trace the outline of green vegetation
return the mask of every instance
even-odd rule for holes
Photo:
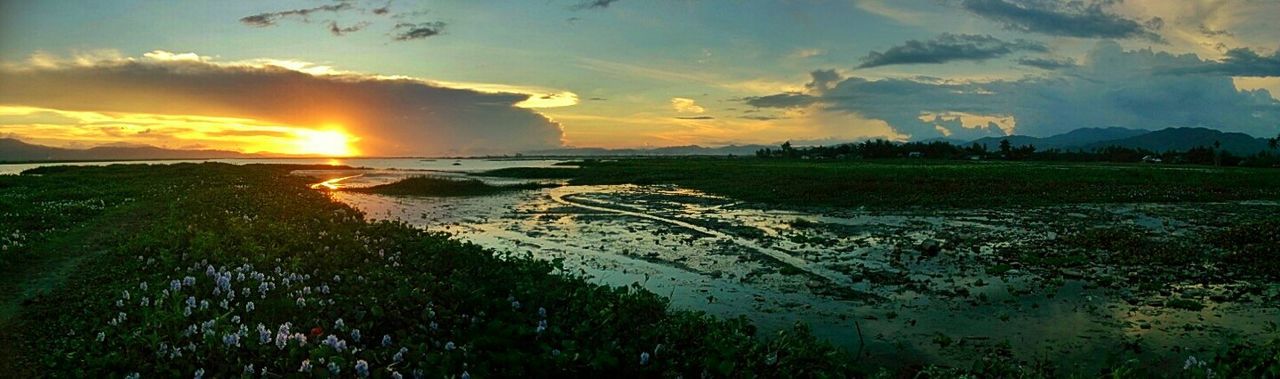
[[[0,243],[0,269],[6,280],[0,290],[6,311],[0,315],[0,368],[10,376],[117,377],[136,372],[145,377],[229,376],[342,377],[383,377],[598,376],[621,373],[626,376],[743,377],[860,377],[1053,376],[1053,362],[1022,362],[999,350],[967,367],[879,368],[818,341],[802,326],[762,336],[744,319],[720,320],[700,313],[670,310],[665,299],[636,287],[613,288],[594,285],[561,270],[557,263],[501,254],[399,223],[366,221],[360,213],[307,188],[308,178],[289,175],[290,166],[236,166],[221,164],[181,164],[169,166],[121,166],[36,169],[20,176],[0,176]],[[1235,346],[1203,360],[1190,360],[1177,376],[1260,377],[1280,375],[1280,341]],[[1105,374],[1123,377],[1156,375],[1139,362],[1121,361]]]
[[[8,283],[22,283],[5,289],[5,302],[22,305],[4,321],[1,367],[12,376],[50,375],[95,378],[139,371],[145,376],[184,377],[202,373],[208,378],[261,373],[387,377],[418,374],[428,377],[584,375],[623,371],[640,375],[795,376],[846,376],[858,373],[829,346],[815,341],[803,327],[760,338],[744,319],[719,320],[697,313],[668,310],[665,299],[636,287],[612,288],[592,285],[559,270],[554,263],[496,254],[478,247],[395,223],[367,221],[357,212],[307,188],[305,178],[290,176],[286,167],[240,167],[220,164],[182,165],[155,167],[129,166],[34,170],[37,176],[0,177],[0,195],[5,232],[23,235],[23,244],[0,255]]]
[[[475,196],[490,195],[510,191],[536,189],[549,187],[549,185],[533,183],[506,185],[492,185],[473,179],[453,179],[425,176],[407,178],[393,183],[360,188],[343,188],[347,191],[371,193],[390,195],[406,195],[447,197],[452,196]]]
[[[570,167],[550,167],[544,168],[522,167],[506,168],[484,172],[476,175],[496,177],[502,177],[532,179],[566,179],[574,177],[580,172],[578,168]]]
[[[998,206],[1024,206],[1078,203],[1221,201],[1253,199],[1280,199],[1280,172],[1267,169],[1080,163],[978,162],[927,160],[884,160],[870,161],[686,158],[603,161],[584,161],[579,169],[508,169],[484,173],[490,176],[539,178],[556,176],[570,179],[570,184],[675,184],[742,200],[773,204],[816,206],[862,206],[875,207],[932,206],[970,208]]]

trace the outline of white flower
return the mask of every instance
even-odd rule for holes
[[[239,333],[231,333],[223,336],[223,340],[224,344],[228,346],[233,346],[238,347],[240,346],[239,337]]]
[[[125,300],[129,300],[130,298],[130,294],[128,290],[124,290],[122,294],[122,299]]]
[[[306,360],[303,360],[299,369],[298,372],[310,372],[312,369],[312,365],[310,360],[308,359],[304,359]]]
[[[134,372],[125,376],[126,379],[138,379],[140,378],[140,374],[136,372]]]
[[[96,341],[99,342],[103,342],[105,339],[105,333],[103,332],[98,332],[96,337]]]
[[[341,371],[340,367],[334,362],[330,362],[328,365],[328,370],[332,373],[330,374],[337,375]]]
[[[355,370],[358,376],[363,378],[369,376],[369,370],[367,361],[363,360],[358,360],[355,365]]]
[[[193,379],[202,379],[205,373],[205,371],[203,368],[199,368],[194,372]]]
[[[247,374],[252,375],[256,373],[256,371],[253,364],[249,364],[245,366],[244,367],[244,373]]]
[[[245,308],[246,312],[252,312],[255,308],[255,306],[253,302],[251,301],[246,303]]]
[[[650,354],[647,352],[642,352],[640,355],[640,365],[647,365],[650,359]]]
[[[182,285],[187,286],[192,286],[194,285],[196,280],[194,277],[188,276],[183,279]]]
[[[139,286],[140,290],[144,291],[148,290],[148,286],[146,282],[141,282]]]
[[[538,312],[539,317],[544,318],[546,318],[547,314],[547,312],[545,308],[541,307],[539,307]]]
[[[340,318],[334,322],[334,328],[340,330],[345,329],[345,322]]]
[[[455,343],[451,341],[449,341],[444,345],[445,350],[450,351],[454,350],[456,347]]]
[[[174,279],[175,280],[171,280],[169,289],[176,292],[180,290],[182,286],[182,284],[180,280]]]
[[[463,379],[470,379],[470,376],[468,372],[464,371],[461,375],[460,378]]]
[[[359,329],[353,329],[351,333],[351,336],[354,342],[358,342],[361,338],[361,333]]]
[[[403,375],[396,371],[393,371],[391,374],[391,378],[396,379],[403,379]]]
[[[392,345],[392,339],[390,335],[384,335],[382,339],[382,346],[384,347],[388,347]]]

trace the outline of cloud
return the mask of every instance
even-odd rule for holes
[[[1192,54],[1177,55],[1147,50],[1126,51],[1114,42],[1104,41],[1097,44],[1076,68],[1052,72],[1047,75],[1013,80],[973,81],[952,81],[933,78],[894,78],[874,80],[858,77],[843,77],[835,84],[811,84],[808,91],[744,98],[746,105],[784,110],[814,107],[825,112],[850,113],[885,122],[896,132],[920,139],[944,136],[938,125],[948,130],[952,138],[967,139],[1011,133],[1039,136],[1047,136],[1085,127],[1113,126],[1154,129],[1169,127],[1199,126],[1263,136],[1280,132],[1280,103],[1266,90],[1238,89],[1230,76],[1241,72],[1233,70],[1206,70],[1205,67],[1221,68],[1222,62],[1204,61]],[[1196,68],[1202,75],[1173,74],[1174,69]],[[814,76],[814,80],[832,81],[827,72]]]
[[[805,107],[821,101],[821,98],[801,93],[780,93],[780,94],[743,98],[744,102],[748,105],[760,108],[796,108]]]
[[[680,117],[675,117],[676,119],[687,120],[713,120],[716,118],[712,116],[678,116]]]
[[[1021,39],[1011,42],[1003,41],[989,35],[977,35],[944,33],[933,39],[926,41],[910,40],[901,45],[892,47],[884,52],[872,52],[863,58],[858,68],[867,68],[903,64],[938,64],[953,61],[978,61],[1000,57],[1019,51],[1048,52],[1048,47],[1041,43]]]
[[[1223,59],[1215,62],[1205,62],[1194,66],[1173,68],[1168,71],[1175,74],[1188,74],[1192,73],[1252,77],[1280,77],[1280,49],[1269,56],[1261,55],[1250,49],[1242,48],[1228,50]]]
[[[1057,36],[1085,38],[1111,38],[1120,39],[1137,38],[1155,41],[1162,41],[1161,37],[1155,33],[1163,24],[1163,19],[1154,18],[1141,22],[1108,11],[1106,7],[1116,2],[1115,0],[1076,1],[1062,2],[1050,0],[961,0],[960,7],[976,15],[1002,24],[1006,29]]]
[[[704,108],[696,104],[695,100],[686,98],[675,97],[670,101],[673,108],[676,112],[683,113],[701,113],[706,112]]]
[[[342,27],[338,25],[336,21],[330,21],[329,25],[329,29],[332,34],[336,36],[342,36],[348,33],[359,31],[367,27],[370,23],[366,22],[362,22],[346,27]]]
[[[1068,58],[1036,57],[1024,57],[1017,60],[1017,64],[1048,70],[1056,70],[1075,67],[1077,65],[1074,59]]]
[[[584,0],[573,7],[573,9],[578,10],[598,9],[602,9],[607,8],[614,3],[615,3],[621,0]]]
[[[305,72],[263,62],[271,61],[224,62],[122,58],[90,62],[56,61],[44,66],[0,67],[0,104],[69,111],[138,113],[246,119],[259,123],[323,129],[336,127],[359,138],[358,150],[371,155],[417,155],[499,153],[559,146],[562,135],[559,125],[533,110],[516,106],[532,97],[523,93],[489,93],[470,89],[452,88],[416,78],[379,76],[330,70],[323,74]]]
[[[798,49],[792,52],[790,56],[792,57],[801,59],[810,58],[822,55],[826,53],[824,50],[815,48],[801,48],[803,49]]]
[[[399,23],[394,26],[394,39],[397,41],[405,41],[421,39],[438,35],[442,33],[446,25],[444,22],[435,21],[437,22],[413,23]]]
[[[321,6],[310,8],[264,13],[243,17],[239,21],[247,25],[257,27],[266,27],[276,25],[278,21],[285,18],[296,17],[302,18],[305,21],[312,13],[319,12],[337,12],[352,9],[352,3],[341,3]]]
[[[829,70],[815,70],[810,73],[812,80],[804,86],[805,88],[812,91],[822,91],[830,88],[831,86],[840,81],[841,76],[837,71],[828,69]]]

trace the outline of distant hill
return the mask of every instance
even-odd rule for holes
[[[754,155],[756,151],[765,148],[776,148],[776,145],[732,145],[720,147],[706,147],[695,145],[677,146],[642,149],[614,149],[585,147],[581,148],[568,148],[539,150],[522,153],[527,156],[678,156],[701,155]]]
[[[1217,142],[1221,142],[1221,149],[1240,155],[1251,155],[1268,149],[1268,141],[1263,138],[1257,138],[1243,133],[1227,132],[1204,128],[1169,128],[1127,138],[1098,142],[1083,146],[1087,149],[1099,148],[1109,146],[1117,146],[1131,148],[1140,148],[1160,152],[1173,150],[1182,151],[1201,146],[1212,147]]]
[[[968,144],[976,143],[987,146],[988,149],[997,149],[1001,140],[1008,139],[1013,146],[1034,145],[1038,150],[1055,149],[1067,149],[1076,148],[1104,141],[1116,140],[1138,136],[1151,131],[1143,129],[1132,129],[1117,127],[1110,127],[1106,128],[1082,128],[1065,133],[1043,138],[1017,135],[1004,137],[987,137],[972,141]]]
[[[77,161],[100,160],[146,160],[169,159],[208,159],[261,157],[257,155],[221,150],[175,150],[143,145],[112,145],[102,146],[86,149],[70,149],[31,144],[13,138],[1,138],[0,143],[0,162],[31,161]]]

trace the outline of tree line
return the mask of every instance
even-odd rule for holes
[[[1196,147],[1183,151],[1165,151],[1161,152],[1140,148],[1110,146],[1087,150],[1083,149],[1051,149],[1039,150],[1033,145],[1013,146],[1006,138],[994,149],[990,149],[985,145],[976,143],[966,146],[953,144],[945,141],[921,142],[897,142],[880,139],[826,146],[795,147],[788,141],[776,148],[764,148],[757,151],[756,156],[762,158],[787,159],[867,159],[912,158],[955,160],[1021,160],[1087,162],[1136,162],[1265,167],[1280,167],[1280,137],[1269,139],[1269,150],[1250,155],[1237,155],[1223,149],[1217,141],[1213,145]]]

